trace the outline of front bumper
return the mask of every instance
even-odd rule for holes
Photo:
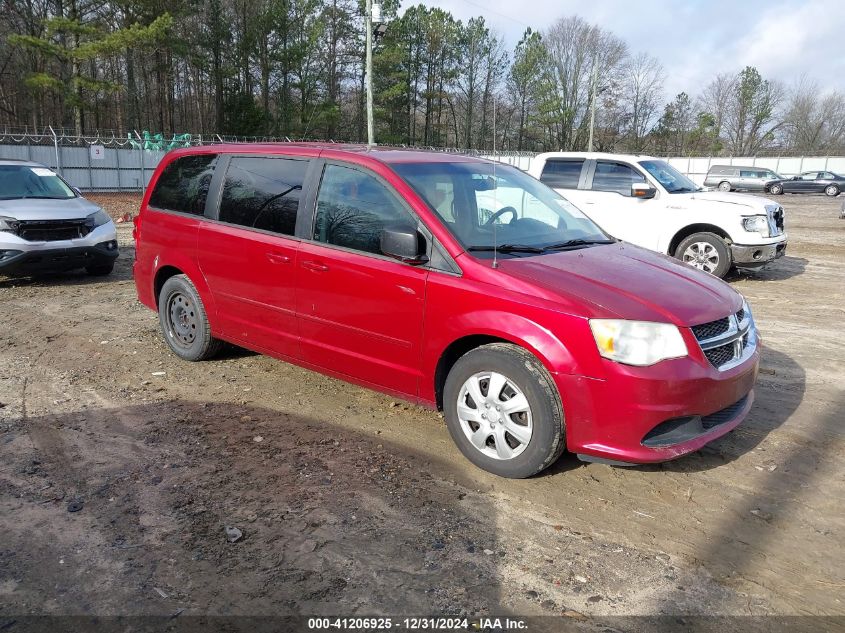
[[[730,247],[733,264],[739,267],[754,267],[761,266],[783,256],[786,250],[787,241],[777,243],[761,245],[742,245],[732,244]]]
[[[754,400],[753,387],[757,376],[760,350],[759,345],[745,362],[724,372],[713,368],[698,348],[685,358],[663,361],[651,367],[631,367],[608,362],[605,380],[556,373],[554,377],[562,398],[566,425],[567,449],[585,458],[627,463],[653,463],[671,460],[697,450],[736,427],[747,415]]]
[[[27,275],[51,272],[62,272],[82,268],[106,265],[114,262],[119,254],[117,240],[109,240],[94,245],[88,246],[21,251],[6,247],[0,250],[0,274],[7,275]]]

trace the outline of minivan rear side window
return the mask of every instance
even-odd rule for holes
[[[185,156],[176,159],[165,167],[156,183],[149,200],[150,205],[159,209],[199,215],[203,215],[208,192],[212,177],[214,168],[218,158],[218,154],[199,154],[201,155]]]
[[[539,180],[551,188],[557,188],[576,189],[578,185],[584,161],[583,159],[547,159]]]
[[[297,215],[305,175],[309,162],[305,160],[276,157],[257,157],[235,156],[231,159],[226,173],[220,205],[219,216],[220,221],[286,235],[294,235]]]
[[[328,163],[325,168],[317,199],[314,238],[317,241],[375,254],[382,254],[380,245],[381,231],[387,226],[401,224],[416,226],[417,222],[411,214],[383,184],[373,176],[358,170]]]

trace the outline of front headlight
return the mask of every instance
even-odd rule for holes
[[[88,216],[87,219],[93,223],[93,226],[97,227],[109,223],[111,220],[110,216],[103,210],[101,209],[96,212]]]
[[[765,237],[769,237],[769,224],[766,216],[751,216],[747,217],[744,217],[742,222],[744,230],[748,232],[756,232]]]
[[[596,343],[601,356],[623,364],[642,366],[652,365],[662,360],[686,356],[688,352],[686,345],[678,328],[673,324],[638,321],[602,319],[591,319],[589,323]]]
[[[18,222],[15,218],[0,216],[0,231],[7,232],[16,232],[17,228]]]

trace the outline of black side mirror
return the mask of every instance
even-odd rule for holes
[[[631,197],[642,199],[651,199],[656,196],[657,192],[656,188],[643,184],[635,183],[631,185]]]
[[[425,239],[415,227],[409,224],[404,224],[385,227],[381,232],[380,239],[380,246],[382,253],[406,263],[417,265],[426,263],[428,259],[425,253],[426,249]]]

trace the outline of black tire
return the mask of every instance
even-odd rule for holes
[[[212,337],[209,321],[200,297],[194,285],[185,275],[175,275],[166,280],[159,294],[158,307],[160,324],[165,341],[174,353],[185,361],[199,361],[211,358],[219,351],[222,342]]]
[[[732,189],[730,182],[726,181],[721,181],[723,182],[720,182],[717,188],[721,191],[726,192],[730,192]]]
[[[705,232],[691,234],[678,245],[674,254],[675,258],[720,278],[724,278],[729,271],[733,263],[731,253],[723,238],[713,233]],[[712,271],[698,265],[694,262],[689,261],[685,261],[684,255],[693,245],[703,243],[711,245],[719,259],[715,262],[711,262],[713,265]]]
[[[491,473],[508,478],[527,478],[543,470],[555,462],[565,450],[564,414],[556,387],[550,375],[539,361],[530,353],[514,344],[494,343],[475,348],[460,358],[450,370],[444,388],[444,413],[448,430],[459,449],[475,465]],[[531,438],[520,453],[509,459],[498,459],[488,456],[473,445],[465,433],[458,415],[458,399],[465,383],[477,374],[492,371],[500,373],[521,390],[529,405],[532,424]]]
[[[112,261],[112,263],[92,266],[87,267],[86,270],[87,274],[93,276],[106,276],[112,273],[115,265]]]
[[[783,195],[784,191],[782,185],[774,184],[776,185],[772,185],[769,189],[769,193],[773,195]]]
[[[840,191],[837,185],[832,184],[825,187],[824,193],[830,197],[835,197],[839,195]]]

